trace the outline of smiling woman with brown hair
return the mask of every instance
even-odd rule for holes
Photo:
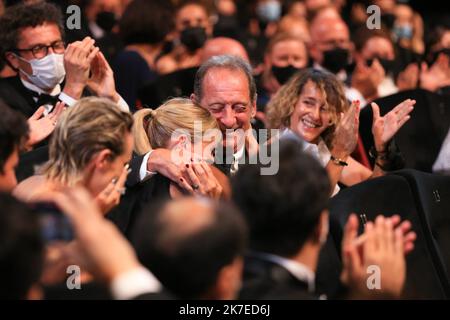
[[[388,162],[388,146],[394,135],[410,117],[415,101],[408,99],[402,102],[386,115],[381,117],[378,105],[372,102],[373,116],[372,132],[374,137],[376,162],[373,172],[349,156],[357,145],[359,121],[359,101],[354,101],[350,106],[346,99],[343,87],[336,76],[326,71],[311,69],[307,69],[297,73],[286,85],[282,87],[270,102],[267,108],[267,117],[271,127],[294,133],[308,143],[306,149],[310,150],[327,169],[333,190],[333,195],[338,192],[337,181],[349,186],[358,183],[372,177],[383,175]]]

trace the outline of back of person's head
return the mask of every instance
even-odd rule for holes
[[[166,35],[172,31],[174,27],[173,14],[173,8],[169,1],[157,0],[134,0],[129,4],[124,12],[120,21],[120,33],[123,40],[126,45],[131,44],[139,44],[143,43],[156,44],[160,43],[165,39]]]
[[[30,210],[27,206],[9,195],[0,193],[0,232],[0,299],[26,299],[31,287],[38,282],[42,271],[44,259],[44,245],[37,218]]]
[[[0,122],[0,177],[4,172],[4,168],[5,164],[15,150],[19,150],[22,146],[28,137],[29,129],[25,118],[19,113],[13,110],[0,101],[0,115],[1,113]]]
[[[251,250],[268,253],[290,258],[298,254],[305,243],[313,234],[318,225],[322,212],[326,209],[330,192],[330,185],[326,171],[317,160],[302,151],[302,147],[298,142],[291,140],[282,140],[280,144],[279,157],[279,172],[275,175],[260,175],[261,165],[247,165],[242,167],[232,179],[233,199],[245,216],[249,229],[249,244]]]
[[[131,133],[133,122],[132,116],[127,112],[122,111],[116,104],[107,99],[94,97],[88,97],[78,101],[76,105],[65,111],[58,121],[50,141],[49,150],[49,161],[44,167],[43,172],[48,179],[55,180],[68,185],[73,185],[82,179],[82,173],[89,162],[96,154],[102,150],[107,149],[111,150],[111,162],[116,157],[124,153],[126,147],[124,138],[127,133]]]
[[[57,25],[61,34],[64,35],[63,18],[60,9],[53,4],[43,1],[39,1],[28,4],[23,2],[7,8],[4,13],[0,18],[0,45],[2,56],[8,51],[14,51],[17,47],[19,40],[21,30],[28,27],[35,27],[40,26],[46,23]]]
[[[325,70],[321,70],[309,68],[298,72],[283,86],[280,89],[270,101],[266,109],[268,122],[271,128],[289,128],[290,124],[290,118],[294,111],[303,89],[308,82],[314,83],[322,93],[323,97],[327,104],[331,114],[333,124],[322,133],[322,137],[328,145],[330,145],[340,114],[346,111],[349,107],[345,94],[343,85],[335,75]]]
[[[217,122],[210,112],[194,103],[190,99],[182,98],[174,98],[167,101],[162,105],[156,109],[144,109],[140,110],[134,114],[135,124],[133,128],[133,132],[135,143],[135,149],[138,154],[144,154],[152,149],[159,148],[166,148],[173,134],[178,130],[182,130],[189,134],[192,142],[197,137],[201,140],[204,133],[208,130],[218,128]]]
[[[166,288],[178,297],[186,299],[199,299],[203,298],[218,299],[232,299],[236,294],[240,285],[242,262],[241,258],[245,249],[246,235],[246,227],[241,215],[234,207],[224,203],[218,203],[203,199],[185,197],[155,205],[152,210],[148,208],[144,209],[144,214],[134,234],[137,253],[143,265],[150,269]]]

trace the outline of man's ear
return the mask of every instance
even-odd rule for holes
[[[190,100],[194,103],[198,103],[196,95],[193,93],[190,95]]]
[[[12,52],[9,51],[5,53],[5,59],[8,64],[16,71],[19,69],[19,60],[17,56]]]
[[[215,291],[214,293],[216,297],[213,299],[231,300],[236,298],[241,286],[242,281],[243,261],[242,257],[236,257],[231,264],[225,266],[220,270],[216,280]]]

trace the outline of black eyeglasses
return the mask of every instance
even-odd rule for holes
[[[21,49],[17,48],[13,50],[18,52],[25,51],[31,51],[34,57],[34,58],[39,59],[44,58],[48,53],[49,48],[51,47],[55,53],[60,54],[64,53],[65,49],[65,45],[64,41],[60,40],[56,41],[49,45],[48,46],[44,45],[37,45],[31,48],[25,49]]]

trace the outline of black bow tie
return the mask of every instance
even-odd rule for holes
[[[52,96],[44,93],[42,94],[32,91],[30,91],[34,97],[38,99],[36,103],[38,107],[45,105],[50,105],[55,106],[57,102],[59,102],[58,96]]]

